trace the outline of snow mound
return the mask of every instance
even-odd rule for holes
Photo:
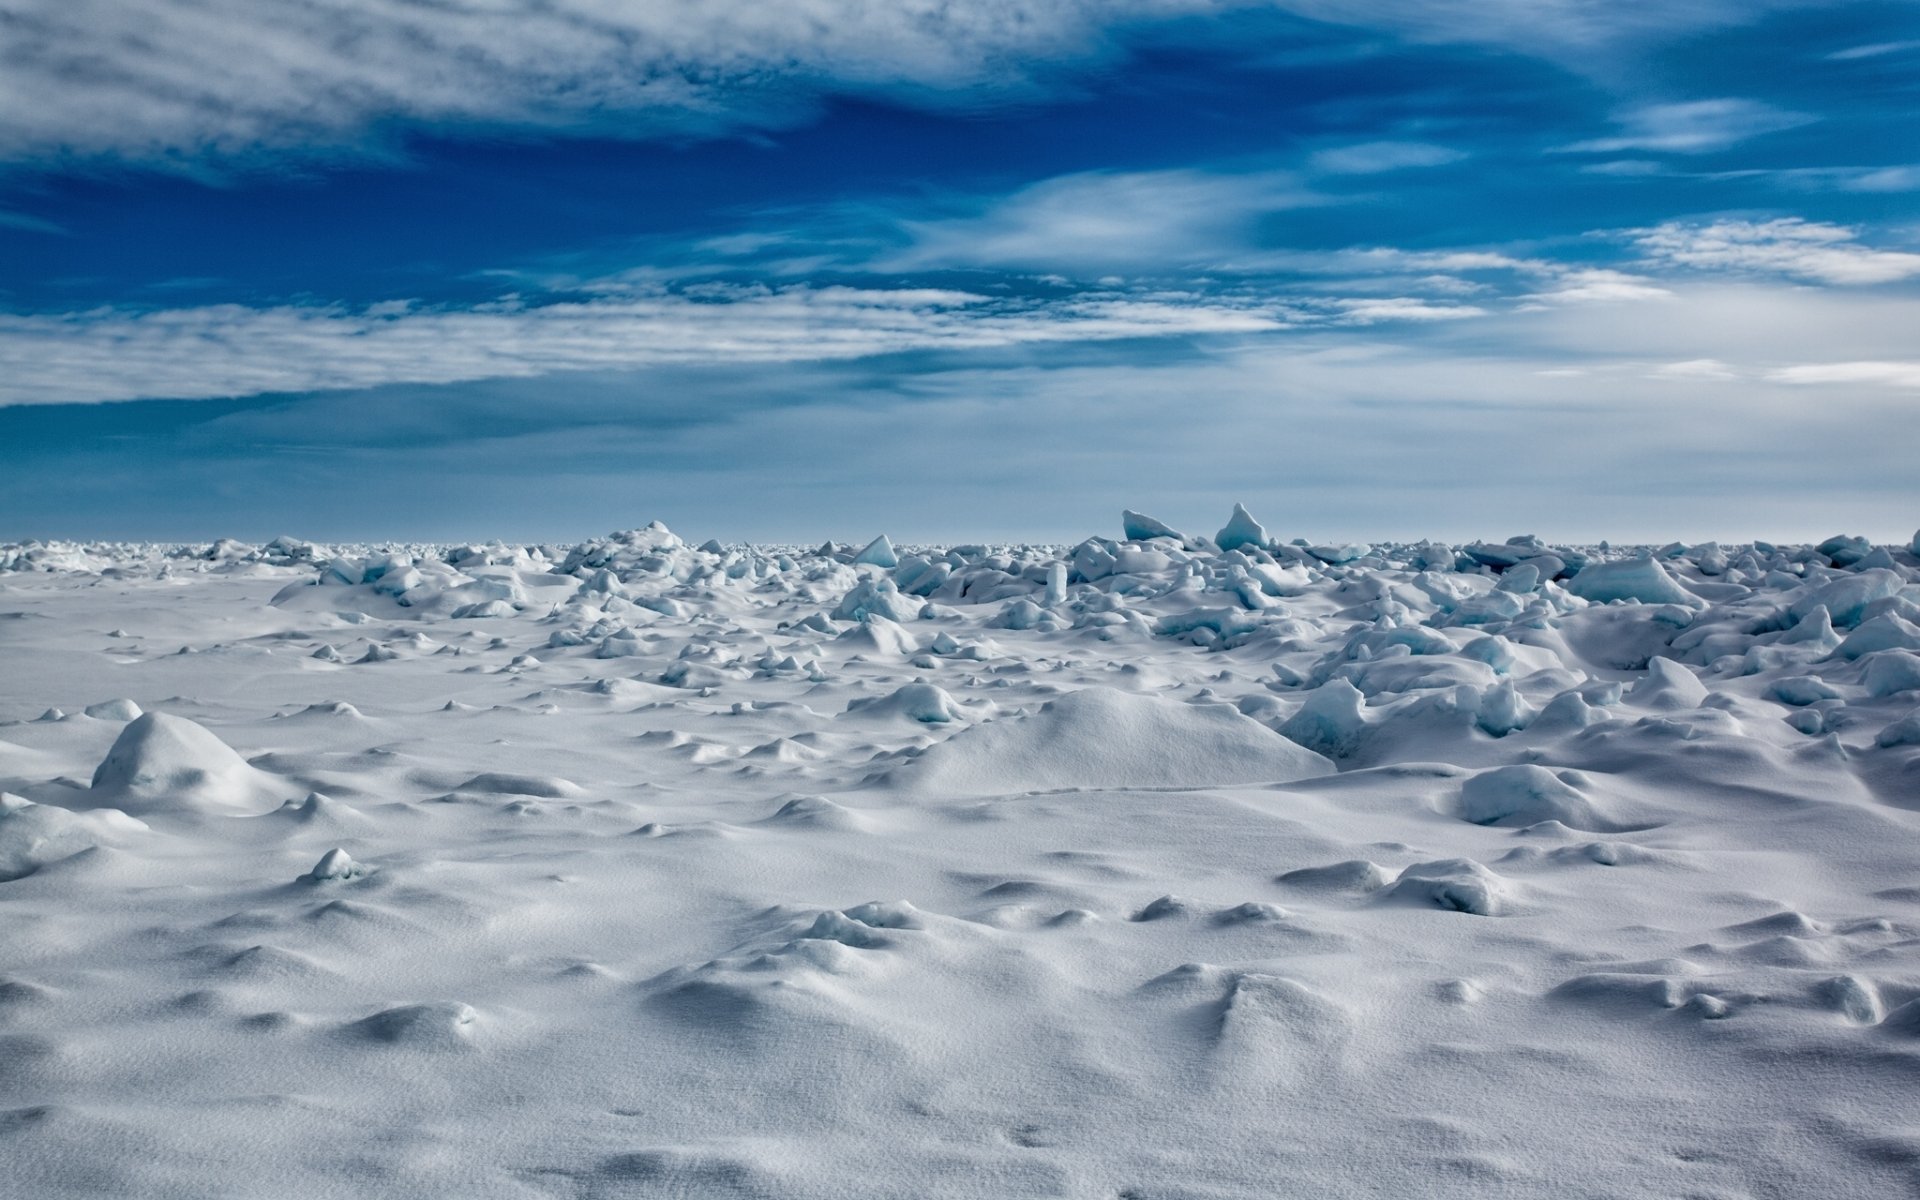
[[[868,818],[825,797],[810,795],[800,795],[787,800],[771,815],[763,819],[762,824],[799,829],[821,830],[835,832],[865,832],[870,826]]]
[[[905,684],[886,696],[859,698],[849,703],[846,715],[880,716],[931,724],[946,724],[962,715],[962,711],[953,697],[938,686],[923,682]]]
[[[1449,859],[1411,865],[1404,869],[1396,881],[1380,894],[1383,899],[1425,907],[1482,916],[1505,916],[1512,910],[1513,890],[1508,881],[1478,862],[1468,859]]]
[[[122,812],[108,808],[81,813],[35,803],[15,795],[0,792],[0,882],[22,878],[51,863],[61,861],[90,848],[148,831],[148,826]]]
[[[1663,711],[1689,710],[1698,708],[1707,698],[1707,689],[1693,673],[1679,663],[1662,656],[1655,656],[1648,662],[1645,675],[1630,688],[1626,696],[1632,704]]]
[[[302,800],[287,800],[274,815],[279,819],[301,825],[346,830],[364,831],[373,827],[375,821],[350,805],[317,792],[311,792]]]
[[[344,881],[357,878],[364,874],[364,868],[341,849],[335,848],[328,851],[307,874],[300,877],[301,881],[318,884],[333,881]]]
[[[1301,868],[1281,874],[1275,880],[1281,884],[1308,891],[1371,893],[1385,887],[1390,879],[1383,868],[1368,860],[1354,859],[1316,867]]]
[[[893,780],[918,792],[981,795],[1064,788],[1201,787],[1263,782],[1289,782],[1334,772],[1329,760],[1281,737],[1227,705],[1192,705],[1092,686],[1056,698],[1030,716],[1003,719],[973,727],[937,745],[893,774]]]
[[[224,815],[257,815],[278,808],[288,789],[273,777],[252,767],[210,731],[189,719],[152,711],[127,724],[93,775],[92,788],[101,804],[133,812],[191,812]]]
[[[455,791],[491,794],[526,796],[549,799],[572,799],[586,796],[586,790],[578,785],[557,776],[488,772],[474,776],[458,786]]]
[[[387,1009],[355,1022],[345,1028],[349,1035],[372,1043],[430,1051],[460,1050],[468,1048],[477,1017],[475,1009],[457,1001],[405,1005]]]
[[[1567,827],[1587,832],[1621,832],[1635,827],[1607,816],[1568,778],[1572,772],[1556,773],[1536,764],[1502,766],[1475,776],[1462,784],[1459,813],[1463,820],[1482,825],[1521,826],[1556,820]]]

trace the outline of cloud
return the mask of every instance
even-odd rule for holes
[[[1765,378],[1772,382],[1794,385],[1843,384],[1861,384],[1912,389],[1920,389],[1920,361],[1853,361],[1794,365],[1769,371]]]
[[[1573,143],[1565,151],[1612,154],[1628,151],[1649,151],[1690,154],[1718,151],[1754,137],[1806,125],[1818,119],[1812,115],[1782,110],[1751,99],[1720,98],[1677,103],[1653,104],[1628,110],[1616,119],[1624,131],[1619,135]]]
[[[1331,148],[1315,152],[1308,161],[1312,170],[1332,174],[1375,174],[1409,168],[1433,167],[1461,161],[1467,157],[1465,153],[1449,147],[1429,143],[1392,141],[1376,141]]]
[[[10,229],[19,231],[55,235],[68,235],[69,231],[57,223],[32,215],[10,210],[0,209],[0,228]]]
[[[1154,25],[1197,15],[1180,36],[1240,48],[1251,37],[1284,51],[1289,33],[1271,11],[1420,41],[1482,44],[1544,55],[1584,70],[1623,47],[1644,47],[1690,31],[1748,23],[1797,0],[1711,0],[1652,6],[1605,0],[853,0],[497,0],[459,4],[396,0],[310,0],[298,4],[231,0],[4,0],[0,16],[0,160],[54,162],[105,158],[190,169],[278,154],[368,153],[410,127],[588,132],[617,137],[698,136],[749,128],[782,128],[806,121],[822,95],[878,95],[909,104],[976,106],[984,100],[1026,99],[1073,87],[1072,73],[1120,59]]]
[[[262,309],[228,305],[140,313],[112,310],[50,315],[0,315],[0,358],[12,364],[0,386],[0,404],[96,402],[148,398],[194,399],[368,387],[401,383],[436,383],[678,364],[834,361],[910,351],[984,349],[1032,344],[1268,331],[1286,324],[1275,307],[1199,296],[1082,294],[1054,301],[998,300],[970,293],[924,289],[866,290],[842,287],[734,288],[713,285],[680,291],[533,305],[506,303],[452,311],[388,303],[360,309],[285,306]]]
[[[503,0],[474,4],[424,4],[403,0],[315,0],[299,4],[263,4],[248,0],[9,0],[0,55],[0,158],[107,155],[161,164],[295,147],[348,147],[389,121],[590,129],[616,135],[712,131],[742,124],[780,126],[805,115],[808,97],[824,90],[922,92],[1024,91],[1047,63],[1097,60],[1118,51],[1115,39],[1134,23],[1213,8],[1212,0],[988,0],[959,4],[935,0],[796,0],[773,4],[739,0]]]
[[[1844,429],[1911,429],[1912,396],[1896,390],[1810,383],[1805,388],[1677,387],[1645,380],[1649,339],[1704,344],[1730,364],[1746,355],[1713,325],[1715,301],[1771,309],[1788,329],[1825,308],[1851,316],[1855,295],[1748,288],[1747,305],[1719,292],[1635,326],[1644,305],[1492,316],[1503,334],[1494,350],[1479,322],[1420,326],[1415,337],[1373,329],[1324,329],[1163,354],[1161,344],[1106,344],[1070,354],[941,354],[906,371],[891,363],[721,364],[411,390],[403,396],[338,393],[234,405],[109,406],[0,422],[10,470],[0,476],[0,513],[10,531],[151,537],[289,532],[318,537],[569,538],[657,516],[693,538],[871,538],[878,513],[896,539],[1068,540],[1109,529],[1123,505],[1203,528],[1242,498],[1283,537],[1464,539],[1536,532],[1548,538],[1821,538],[1840,528],[1889,539],[1911,492],[1911,438],[1839,436]]]
[[[1418,298],[1402,297],[1342,299],[1332,302],[1344,322],[1360,325],[1369,325],[1384,321],[1450,321],[1487,315],[1485,310],[1476,306],[1447,304],[1437,305]]]
[[[1920,40],[1903,40],[1859,45],[1831,53],[1825,56],[1826,61],[1853,61],[1911,52],[1920,50]]]
[[[1571,268],[1558,271],[1554,287],[1522,297],[1528,301],[1561,304],[1608,303],[1669,299],[1673,293],[1646,277],[1604,268]]]
[[[1764,221],[1724,220],[1705,223],[1668,222],[1649,229],[1631,231],[1637,244],[1655,264],[1705,270],[1771,273],[1836,285],[1872,285],[1920,277],[1920,254],[1860,246],[1856,229],[1790,217]]]
[[[1204,267],[1249,245],[1259,218],[1268,214],[1328,202],[1304,186],[1292,172],[1273,170],[1236,172],[1172,169],[1142,172],[1086,172],[1053,177],[986,203],[973,215],[900,222],[912,245],[876,264],[878,269],[899,271],[946,267],[987,267],[1097,275],[1112,271]]]
[[[1730,381],[1740,377],[1739,372],[1718,359],[1702,358],[1662,364],[1649,373],[1651,378],[1681,381]]]

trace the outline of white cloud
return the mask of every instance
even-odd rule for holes
[[[1835,384],[1860,384],[1920,389],[1920,361],[1851,361],[1794,365],[1769,371],[1766,378],[1771,382],[1795,385]]]
[[[1858,168],[1842,173],[1838,183],[1842,190],[1871,193],[1900,192],[1920,190],[1920,166],[1904,165],[1869,168]]]
[[[1465,153],[1449,147],[1422,142],[1376,141],[1323,149],[1310,156],[1309,165],[1313,170],[1333,174],[1375,174],[1409,168],[1433,167],[1458,162],[1467,157]]]
[[[1730,381],[1740,377],[1739,372],[1718,359],[1702,358],[1662,364],[1649,373],[1651,378],[1680,381]]]
[[[1920,40],[1904,40],[1860,45],[1834,52],[1824,56],[1829,61],[1849,61],[1872,58],[1920,50]]]
[[[108,310],[52,315],[0,315],[0,358],[11,365],[0,385],[0,404],[93,402],[164,397],[185,399],[533,376],[568,370],[619,369],[678,364],[833,361],[901,351],[978,349],[1042,343],[1274,330],[1286,324],[1273,306],[1187,296],[1086,295],[1054,302],[1010,302],[958,291],[736,288],[691,295],[668,292],[533,306],[502,304],[458,311],[389,304],[360,309],[218,306],[142,313]]]
[[[1333,306],[1340,314],[1340,319],[1350,324],[1369,325],[1384,321],[1410,321],[1425,322],[1457,320],[1487,315],[1485,309],[1467,305],[1437,305],[1417,298],[1403,297],[1341,299],[1333,302]]]
[[[1707,223],[1668,222],[1652,228],[1632,231],[1636,243],[1655,263],[1696,269],[1773,273],[1835,285],[1865,285],[1895,282],[1920,276],[1920,254],[1873,248],[1859,244],[1857,231],[1847,227],[1792,218],[1762,221],[1724,220]]]
[[[1050,178],[988,203],[974,215],[935,220],[900,222],[912,239],[911,247],[877,264],[880,270],[909,270],[936,267],[991,267],[1090,274],[1115,270],[1208,266],[1246,246],[1258,219],[1266,214],[1325,202],[1288,172],[1271,170],[1233,173],[1177,169],[1145,172],[1085,172]]]
[[[350,146],[383,120],[577,126],[624,134],[790,122],[815,90],[919,89],[930,95],[950,90],[1022,88],[1038,66],[1112,54],[1114,32],[1139,21],[1214,8],[1214,0],[890,0],[878,4],[855,0],[484,0],[478,3],[426,4],[402,0],[311,0],[297,5],[234,0],[7,0],[7,34],[0,51],[0,157],[111,154],[164,163],[298,146]]]
[[[1557,304],[1610,303],[1668,299],[1673,293],[1646,277],[1603,268],[1571,268],[1558,271],[1555,287],[1530,294],[1522,299]]]
[[[1669,169],[1664,163],[1641,159],[1620,159],[1582,165],[1579,169],[1581,173],[1586,174],[1633,178],[1658,176],[1668,173]]]
[[[1741,98],[1720,98],[1686,102],[1648,105],[1629,110],[1616,118],[1624,131],[1615,136],[1583,141],[1564,148],[1570,151],[1609,154],[1635,150],[1690,154],[1721,150],[1752,137],[1805,125],[1818,119],[1810,115],[1778,109],[1764,103]]]
[[[876,93],[917,103],[1034,93],[1056,69],[1117,58],[1141,25],[1196,13],[1215,18],[1221,39],[1240,34],[1233,11],[1278,7],[1307,17],[1425,40],[1515,47],[1587,69],[1617,48],[1643,46],[1677,33],[1746,22],[1800,0],[1704,0],[1651,7],[1608,0],[625,0],[303,0],[0,0],[0,160],[110,156],[185,167],[266,152],[366,151],[370,133],[410,123],[590,130],[621,136],[783,126],[806,118],[813,98],[824,93]]]

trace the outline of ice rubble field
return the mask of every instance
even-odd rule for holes
[[[0,1194],[24,1197],[1279,1197],[1283,1196],[1772,1197],[1914,1195],[1920,1178],[1920,571],[1908,546],[1601,547],[1281,544],[1241,512],[1210,540],[1128,513],[1124,538],[1060,547],[692,547],[658,525],[571,547],[0,546]]]

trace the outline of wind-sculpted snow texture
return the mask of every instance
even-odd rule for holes
[[[1819,546],[1306,545],[1238,510],[1214,539],[1128,512],[1125,539],[1070,546],[899,547],[874,530],[817,549],[690,545],[659,525],[574,546],[0,546],[0,1194],[27,1197],[1129,1197],[1771,1197],[1912,1195],[1920,1185],[1920,574],[1912,550],[1839,537]]]

